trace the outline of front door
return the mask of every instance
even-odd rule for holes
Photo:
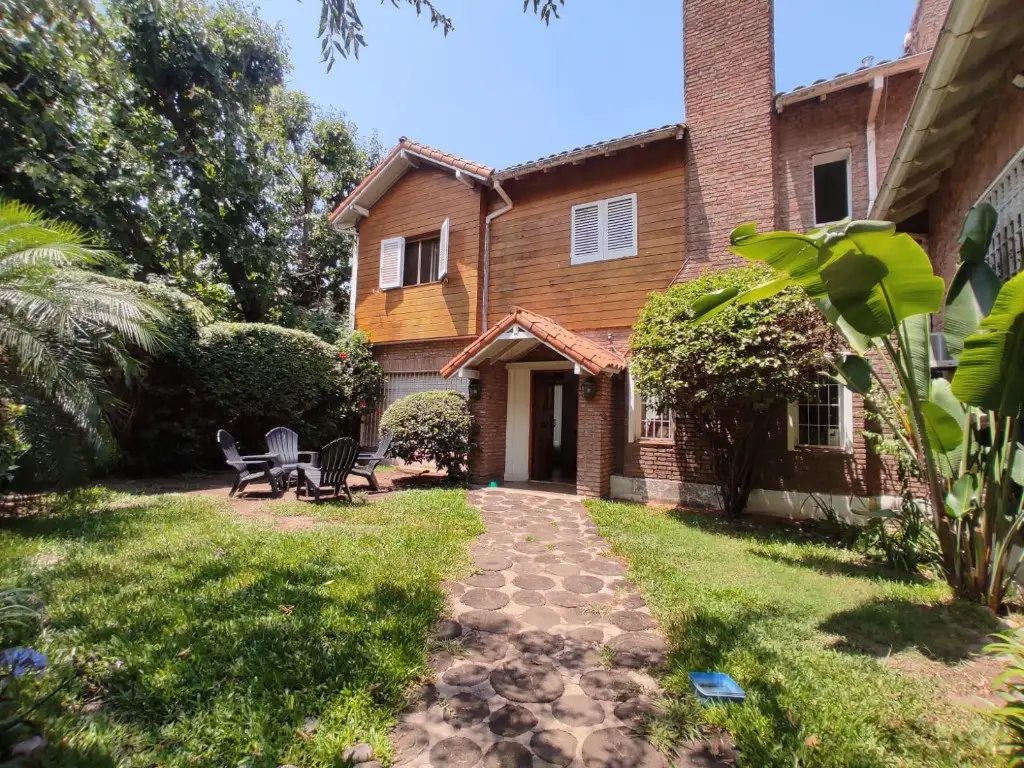
[[[531,450],[530,475],[532,480],[546,481],[551,480],[554,461],[555,399],[555,375],[544,372],[532,372],[531,410]]]

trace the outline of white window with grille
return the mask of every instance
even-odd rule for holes
[[[468,397],[469,379],[456,377],[445,379],[435,372],[405,372],[386,374],[382,398],[373,410],[363,416],[361,427],[360,444],[365,447],[375,447],[378,441],[380,418],[390,405],[405,396],[420,392],[439,390],[454,390]]]
[[[627,395],[629,416],[629,424],[628,439],[630,443],[636,440],[654,440],[673,441],[675,436],[675,414],[671,409],[659,406],[653,399],[644,397],[636,387],[633,377],[630,373],[627,379],[628,391]]]
[[[571,210],[571,234],[570,261],[572,265],[637,256],[637,194],[633,194],[573,206]]]
[[[1024,147],[1022,147],[980,198],[977,203],[989,203],[996,209],[997,223],[986,259],[1002,280],[1007,280],[1024,270],[1024,177]]]
[[[813,391],[799,401],[789,405],[788,422],[788,441],[790,450],[802,447],[835,450],[851,453],[853,449],[852,393],[845,387],[830,379],[822,377]]]

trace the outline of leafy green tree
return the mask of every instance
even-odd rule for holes
[[[127,381],[135,377],[138,369],[131,350],[154,351],[160,338],[155,324],[164,318],[163,312],[142,294],[139,284],[103,273],[123,268],[123,262],[107,251],[96,249],[77,227],[45,220],[37,211],[14,201],[0,201],[0,353],[3,357],[2,384],[15,400],[29,405],[26,421],[27,438],[36,449],[68,442],[66,430],[69,426],[98,459],[109,457],[114,447],[109,417],[119,404],[111,393],[109,372],[114,369]]]
[[[838,337],[830,330],[817,308],[797,291],[786,291],[760,302],[728,309],[707,322],[698,323],[693,306],[697,299],[712,291],[736,292],[754,287],[771,275],[771,270],[756,266],[709,273],[651,296],[640,314],[630,341],[631,369],[640,393],[669,408],[694,426],[707,446],[724,508],[733,517],[743,513],[754,480],[764,436],[779,413],[774,406],[798,399],[814,386],[820,371],[827,369],[826,355],[836,352]]]

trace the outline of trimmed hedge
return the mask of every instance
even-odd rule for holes
[[[359,413],[372,405],[384,379],[380,366],[372,358],[366,334],[352,333],[332,346],[310,333],[268,324],[218,323],[183,334],[167,352],[153,361],[132,409],[135,415],[122,443],[124,451],[123,469],[138,472],[180,470],[199,466],[220,467],[224,460],[214,440],[217,428],[225,428],[236,438],[243,453],[262,453],[265,449],[264,434],[274,426],[286,426],[299,432],[302,447],[316,450],[339,436],[357,436]]]
[[[473,419],[469,411],[465,397],[454,391],[427,391],[406,396],[393,403],[386,411],[381,420],[381,430],[391,430],[393,437],[390,454],[407,461],[432,461],[454,481],[467,480],[472,441]]]

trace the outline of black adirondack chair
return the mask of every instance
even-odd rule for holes
[[[321,449],[318,466],[302,465],[298,467],[299,480],[296,487],[296,497],[300,495],[303,489],[312,495],[315,502],[319,502],[322,487],[333,487],[335,496],[339,496],[342,489],[350,502],[353,498],[347,485],[347,479],[358,457],[358,444],[351,438],[338,438]]]
[[[302,466],[314,466],[317,462],[317,451],[300,451],[298,447],[299,443],[299,436],[295,431],[284,427],[277,427],[266,433],[267,452],[279,456],[274,465],[282,470],[284,482],[287,484],[293,474]]]
[[[392,441],[392,435],[390,431],[385,431],[381,436],[377,449],[373,452],[360,453],[355,466],[351,471],[350,475],[361,477],[366,479],[372,491],[379,491],[379,485],[375,475],[375,469],[385,458]]]
[[[279,495],[284,491],[281,483],[283,471],[273,464],[272,457],[268,455],[257,455],[243,456],[239,454],[235,441],[227,431],[222,429],[217,431],[217,440],[225,457],[226,463],[234,469],[237,474],[228,497],[243,491],[248,484],[257,481],[267,481],[275,495]]]

